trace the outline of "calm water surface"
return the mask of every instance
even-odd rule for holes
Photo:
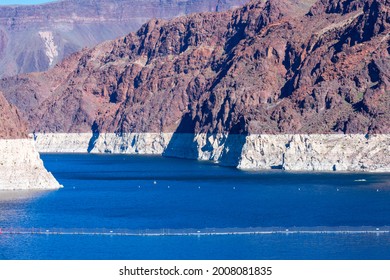
[[[232,233],[255,228],[260,232],[269,228],[278,229],[278,233],[249,235],[196,235],[127,236],[105,235],[0,234],[0,259],[390,259],[390,233],[337,233],[341,229],[363,230],[368,227],[381,230],[390,225],[390,174],[340,173],[291,173],[274,170],[269,172],[248,172],[214,165],[206,162],[145,156],[44,154],[43,158],[45,165],[63,185],[63,189],[47,192],[0,192],[0,227],[4,230],[56,231],[70,233],[90,232],[103,233],[112,232],[143,233],[189,233],[217,232]],[[292,233],[295,228],[304,229],[308,233]],[[332,233],[321,233],[323,228],[329,229]]]

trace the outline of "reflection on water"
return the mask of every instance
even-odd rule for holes
[[[29,220],[28,206],[36,200],[48,193],[48,191],[36,190],[16,190],[10,191],[0,191],[0,228],[6,226],[7,222],[11,221],[16,224],[22,223]]]
[[[0,203],[6,202],[9,201],[15,202],[16,201],[22,201],[27,202],[37,198],[48,193],[48,191],[36,190],[13,190],[11,191],[0,191]]]

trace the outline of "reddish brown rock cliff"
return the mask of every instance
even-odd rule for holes
[[[175,132],[286,133],[390,133],[390,16],[388,0],[320,1],[310,8],[307,2],[270,0],[266,2],[252,2],[239,9],[222,13],[196,14],[171,20],[151,20],[137,32],[77,54],[49,72],[4,79],[0,84],[8,99],[19,107],[29,121],[31,130],[38,132],[161,132]]]
[[[25,124],[21,119],[17,110],[14,106],[9,104],[7,100],[4,97],[0,91],[0,139],[12,139],[27,138],[27,128]]]

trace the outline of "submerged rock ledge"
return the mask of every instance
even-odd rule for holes
[[[60,188],[61,186],[56,180],[51,173],[46,170],[36,150],[32,139],[0,139],[0,186],[0,190],[44,189],[47,190]]]
[[[253,134],[249,135],[225,134],[209,134],[201,133],[197,134],[175,133],[131,133],[121,134],[109,133],[95,134],[89,133],[59,134],[50,133],[46,134],[36,134],[34,138],[38,152],[70,153],[74,152],[81,153],[102,153],[160,155],[174,157],[213,161],[225,166],[232,166],[242,169],[262,170],[271,169],[281,169],[295,171],[355,171],[390,172],[390,134],[367,135],[363,134]]]

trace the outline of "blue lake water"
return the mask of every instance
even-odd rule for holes
[[[346,173],[292,173],[275,170],[264,172],[250,172],[219,166],[205,162],[150,156],[43,154],[42,158],[48,170],[52,172],[64,187],[58,191],[42,192],[0,192],[0,228],[4,229],[0,237],[0,259],[390,259],[390,236],[388,232],[390,224],[390,174]],[[26,232],[22,234],[10,234],[6,231]],[[258,234],[232,234],[252,231]],[[223,235],[202,235],[217,232]],[[59,236],[51,232],[67,233]],[[48,234],[30,234],[39,231]]]

